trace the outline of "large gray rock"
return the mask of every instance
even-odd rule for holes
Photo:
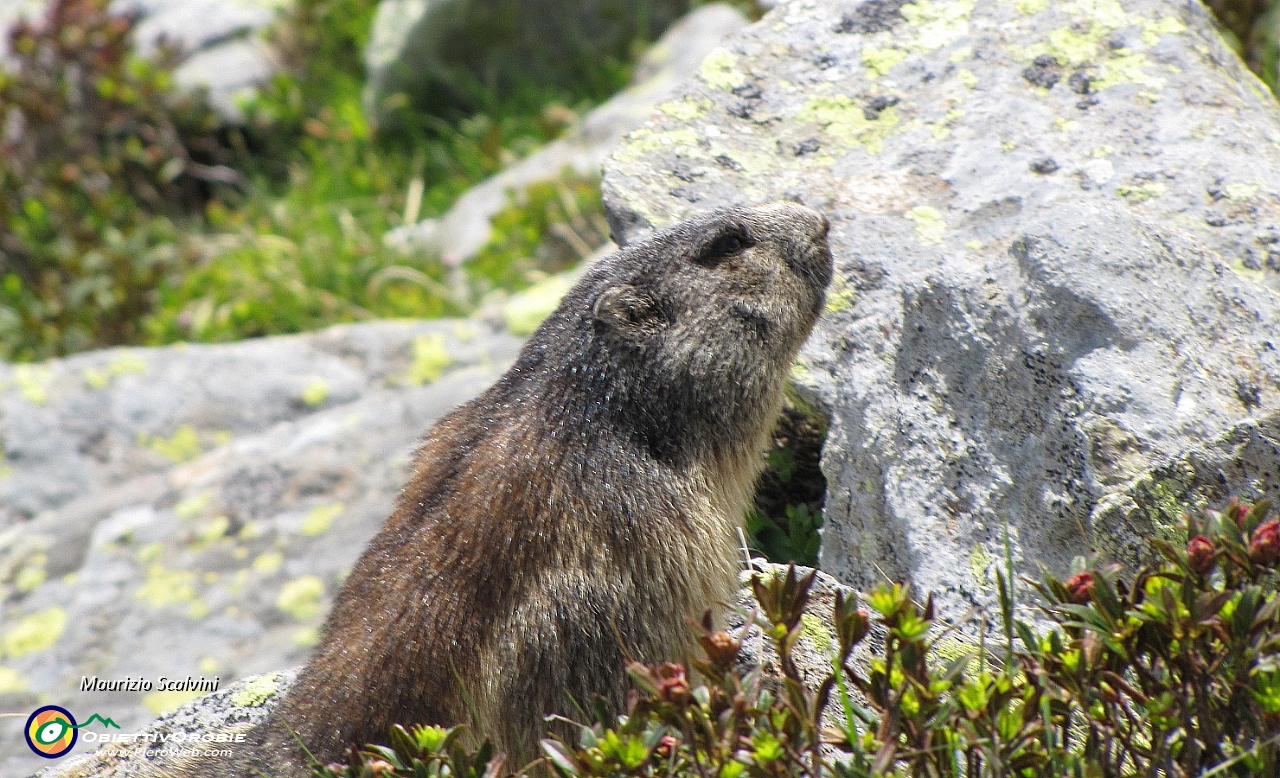
[[[210,103],[224,119],[234,123],[243,120],[240,102],[253,95],[257,87],[281,70],[281,63],[262,36],[281,11],[291,5],[292,0],[114,0],[111,10],[135,12],[140,16],[135,38],[143,54],[165,39],[180,46],[187,57],[173,75],[182,88],[207,88]]]
[[[690,0],[666,0],[638,3],[617,0],[380,0],[365,55],[368,77],[364,107],[371,120],[380,124],[393,115],[388,103],[398,104],[404,94],[414,106],[438,109],[449,106],[475,109],[479,86],[509,96],[518,90],[537,90],[579,83],[606,61],[625,62],[630,58],[629,46],[636,38],[654,38],[689,9]]]
[[[1202,4],[1169,0],[998,1],[992,0],[876,0],[836,4],[788,1],[704,61],[697,79],[629,137],[607,165],[603,191],[614,234],[626,242],[653,226],[721,205],[794,198],[827,211],[837,270],[827,311],[794,374],[804,394],[832,417],[823,463],[829,486],[820,566],[858,588],[901,578],[938,593],[943,615],[958,620],[974,606],[994,614],[994,573],[1009,549],[1019,572],[1034,573],[1041,564],[1062,570],[1073,555],[1099,551],[1132,560],[1148,535],[1175,532],[1172,498],[1276,494],[1280,464],[1274,414],[1280,403],[1280,116],[1275,100],[1223,44]]]
[[[388,232],[387,243],[407,252],[420,252],[438,255],[453,268],[476,256],[493,235],[492,219],[533,183],[559,177],[567,172],[582,177],[599,176],[603,162],[623,136],[640,125],[658,103],[695,71],[701,61],[725,36],[745,26],[747,21],[736,9],[720,2],[696,9],[674,25],[641,57],[631,85],[592,111],[562,137],[465,192],[441,219],[429,219]]]
[[[343,326],[312,334],[221,345],[109,350],[36,365],[0,366],[0,435],[5,445],[0,492],[0,668],[0,711],[26,712],[52,701],[85,718],[97,711],[129,731],[193,695],[160,691],[157,678],[218,678],[223,687],[249,674],[277,670],[302,663],[341,580],[363,546],[390,512],[418,438],[436,418],[488,386],[514,357],[521,341],[478,321],[402,321]],[[0,719],[0,776],[28,775],[41,761],[23,744],[21,719]],[[146,678],[151,690],[81,692],[83,677]]]

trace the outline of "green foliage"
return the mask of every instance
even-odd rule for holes
[[[777,422],[772,448],[766,453],[766,468],[760,479],[754,504],[745,517],[745,528],[750,546],[773,562],[816,566],[820,544],[819,530],[822,525],[822,508],[826,490],[826,481],[820,469],[821,448],[826,436],[826,421],[815,414],[807,412],[796,402],[790,402]]]
[[[215,191],[242,178],[224,164],[231,156],[216,138],[214,117],[200,100],[180,94],[172,85],[173,52],[161,51],[155,60],[144,60],[131,54],[132,20],[106,13],[107,0],[54,0],[41,24],[18,23],[9,35],[14,67],[0,74],[0,120],[5,128],[0,143],[0,359],[38,359],[82,349],[138,341],[137,323],[152,304],[151,290],[160,282],[181,272],[190,261],[179,241],[179,231],[196,223],[192,216]]]
[[[1269,776],[1280,774],[1280,521],[1268,518],[1268,502],[1209,514],[1203,524],[1189,519],[1186,546],[1153,541],[1165,561],[1124,576],[1113,564],[1089,563],[1065,581],[1049,576],[1036,583],[1047,630],[1014,619],[1011,586],[1000,574],[1002,613],[1010,637],[1001,653],[978,646],[958,656],[942,650],[949,637],[936,625],[931,598],[918,604],[907,587],[883,585],[867,596],[868,611],[837,594],[831,619],[836,631],[830,675],[806,680],[791,656],[806,627],[802,618],[814,575],[755,576],[751,585],[760,608],[750,617],[776,652],[778,681],[738,666],[742,635],[713,630],[709,614],[696,634],[705,656],[691,662],[698,684],[682,664],[629,666],[636,688],[624,715],[612,720],[600,710],[573,744],[555,737],[541,741],[547,770],[563,777],[666,776],[835,776],[839,778],[990,777]],[[462,774],[506,775],[511,771],[486,748],[424,747],[421,742],[442,743],[460,731],[422,728],[411,737],[393,731],[391,745],[353,754],[349,765],[316,766],[321,778]],[[851,660],[868,635],[875,635],[869,661]]]
[[[1225,38],[1245,60],[1251,69],[1269,86],[1273,93],[1280,93],[1280,82],[1277,71],[1277,59],[1280,55],[1280,4],[1272,0],[1204,0],[1206,4],[1218,20]]]
[[[446,283],[446,270],[436,257],[403,254],[382,244],[381,236],[393,227],[443,213],[458,195],[558,135],[578,114],[560,102],[528,108],[527,101],[491,103],[491,111],[452,121],[424,114],[400,125],[396,134],[378,133],[366,123],[360,104],[364,77],[361,52],[375,5],[361,0],[300,0],[275,28],[274,39],[292,65],[244,106],[249,126],[241,145],[252,150],[251,195],[227,208],[215,203],[207,216],[217,235],[201,242],[200,261],[184,276],[168,280],[157,289],[158,308],[143,325],[148,342],[220,341],[319,328],[333,323],[383,317],[435,317],[466,313],[474,297]],[[560,238],[542,239],[550,232],[595,236],[600,208],[597,182],[571,179],[534,186],[522,201],[499,216],[495,240],[467,270],[477,290],[520,288],[537,279],[536,269],[557,270],[565,263],[548,251]],[[581,95],[566,94],[583,111],[590,103]]]
[[[533,183],[518,199],[513,196],[509,205],[495,216],[493,237],[469,265],[481,292],[491,288],[520,289],[542,279],[548,274],[564,271],[589,255],[609,239],[609,230],[604,218],[598,178],[582,178],[566,169],[559,179]]]

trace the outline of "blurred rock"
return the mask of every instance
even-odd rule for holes
[[[605,158],[625,134],[639,125],[659,102],[696,70],[698,63],[724,36],[744,27],[748,21],[737,11],[726,4],[713,4],[701,7],[673,25],[637,64],[635,83],[589,113],[564,136],[464,193],[440,220],[427,220],[391,231],[386,242],[408,252],[439,253],[449,265],[456,267],[479,253],[492,234],[491,219],[530,184],[557,177],[565,171],[584,177],[598,175]]]
[[[79,716],[98,712],[130,731],[194,693],[79,692],[81,679],[220,677],[223,687],[240,677],[297,665],[304,660],[335,591],[361,549],[390,512],[419,437],[440,415],[487,387],[515,356],[521,341],[480,321],[399,321],[335,327],[321,332],[222,345],[108,350],[34,365],[0,366],[0,438],[4,443],[0,496],[0,710],[29,711],[42,701],[63,704]],[[0,776],[28,775],[41,761],[23,745],[21,719],[0,719]]]
[[[365,53],[368,80],[364,99],[366,113],[372,123],[385,126],[395,114],[389,106],[405,103],[438,112],[452,108],[475,111],[481,89],[507,98],[517,92],[563,87],[580,82],[607,61],[626,62],[632,58],[629,48],[635,39],[654,38],[689,9],[689,0],[649,0],[637,3],[613,0],[380,0]]]

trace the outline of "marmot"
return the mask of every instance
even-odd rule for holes
[[[313,656],[282,703],[255,735],[248,762],[234,766],[242,775],[307,776],[310,761],[298,741],[320,762],[341,761],[348,746],[385,741],[392,723],[477,724],[515,768],[535,757],[547,714],[572,715],[599,694],[619,707],[627,690],[625,662],[677,660],[690,641],[686,619],[730,598],[736,587],[737,531],[753,491],[793,358],[819,315],[832,270],[825,217],[793,202],[714,211],[630,246],[594,264],[532,336],[511,369],[488,391],[444,417],[426,436],[397,507],[345,580]]]

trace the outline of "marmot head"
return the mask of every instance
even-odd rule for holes
[[[789,366],[820,313],[832,269],[825,216],[795,203],[782,203],[718,210],[676,225],[594,264],[533,336],[508,378],[535,378],[543,396],[537,407],[562,408],[551,422],[563,427],[571,416],[596,428],[602,425],[639,438],[658,459],[676,459],[696,455],[701,443],[754,441],[771,423]]]

